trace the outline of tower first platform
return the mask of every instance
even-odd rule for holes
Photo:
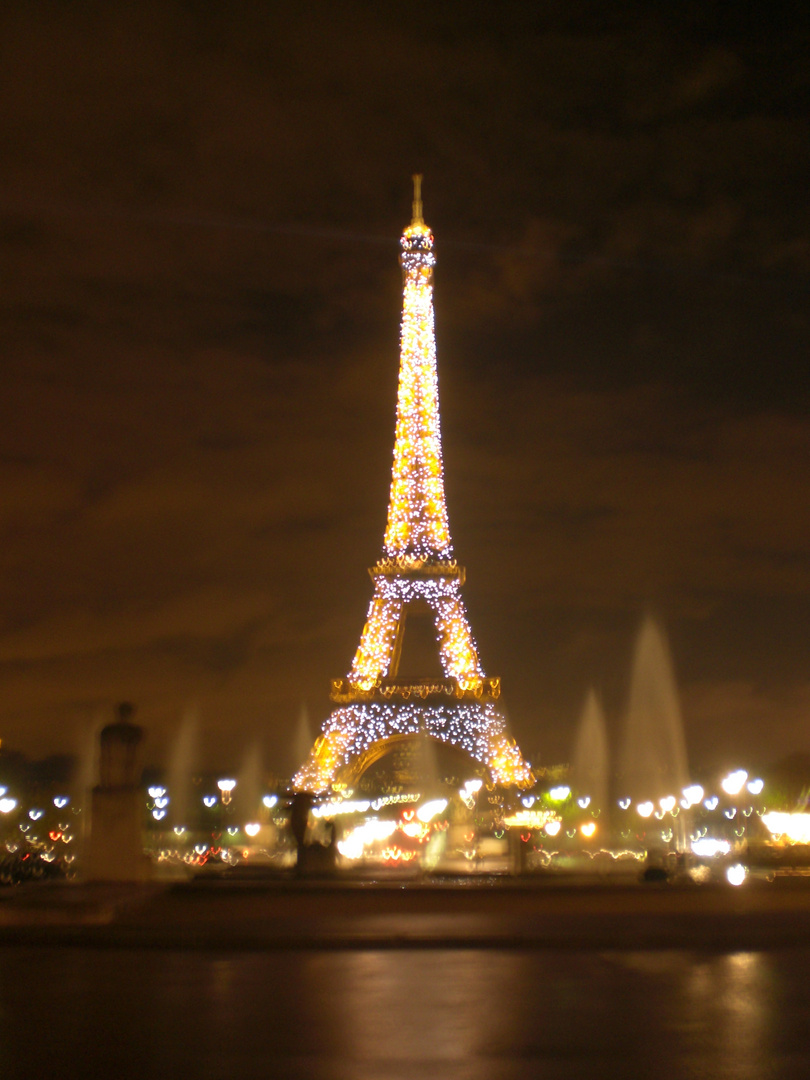
[[[457,751],[456,768],[484,771],[495,784],[526,786],[532,781],[530,769],[507,732],[505,721],[495,704],[500,694],[500,679],[485,676],[461,595],[465,573],[454,557],[444,491],[433,302],[434,238],[422,215],[421,177],[416,176],[412,221],[400,240],[404,290],[400,345],[400,363],[393,470],[382,557],[369,571],[375,588],[360,641],[348,676],[333,680],[331,698],[339,706],[330,714],[308,758],[293,780],[298,789],[316,792],[335,787],[354,787],[375,763],[418,739],[437,743],[437,749]]]

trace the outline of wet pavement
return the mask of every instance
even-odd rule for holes
[[[75,886],[68,901],[56,888],[0,900],[0,1075],[11,1077],[240,1077],[377,1078],[676,1077],[738,1080],[810,1076],[810,979],[810,889],[805,881],[713,889],[542,886],[517,883],[454,888],[209,881],[185,887],[136,889]]]
[[[6,947],[0,954],[0,1041],[4,1077],[212,1078],[239,1077],[388,1078],[662,1077],[760,1080],[810,1075],[810,1053],[807,1036],[809,951],[702,953],[669,950],[619,951],[429,949],[324,951],[230,951],[86,949]]]

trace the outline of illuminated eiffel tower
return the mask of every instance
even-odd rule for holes
[[[394,461],[382,558],[370,570],[374,591],[363,632],[349,674],[332,682],[331,698],[339,706],[330,714],[307,760],[293,779],[296,789],[314,791],[355,787],[368,770],[385,755],[398,754],[402,762],[405,746],[430,745],[437,751],[452,748],[469,775],[477,771],[497,784],[527,786],[534,779],[495,704],[500,694],[500,679],[485,677],[460,593],[466,573],[453,556],[445,498],[441,448],[433,302],[434,238],[422,217],[421,176],[416,176],[412,220],[400,239],[404,289]]]

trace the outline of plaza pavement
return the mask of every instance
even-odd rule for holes
[[[536,877],[438,880],[306,880],[258,875],[202,878],[188,882],[139,885],[62,883],[32,884],[0,892],[0,945],[71,945],[89,947],[220,949],[456,948],[686,949],[720,951],[779,949],[810,945],[810,878],[778,877],[772,881],[750,879],[738,888],[719,883],[699,886],[689,882],[659,883]]]

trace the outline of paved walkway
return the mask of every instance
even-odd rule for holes
[[[810,945],[810,880],[747,881],[743,887],[593,883],[513,879],[422,883],[410,882],[308,881],[234,878],[139,886],[96,884],[54,884],[25,886],[0,894],[0,944],[22,944],[219,949],[458,947],[632,949],[686,948],[725,951]]]

